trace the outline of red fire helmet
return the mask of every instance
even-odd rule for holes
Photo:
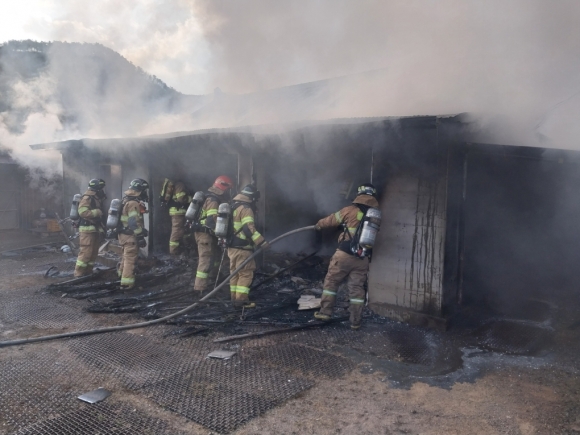
[[[228,176],[222,175],[218,177],[217,177],[213,185],[215,187],[223,191],[225,191],[233,187],[234,185],[232,181]]]

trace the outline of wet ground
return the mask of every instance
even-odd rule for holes
[[[496,313],[480,313],[471,309],[453,319],[450,330],[444,333],[413,327],[366,313],[362,330],[351,331],[346,321],[320,327],[312,318],[313,310],[297,311],[296,301],[301,294],[318,295],[326,261],[315,256],[306,258],[271,255],[256,280],[252,296],[258,304],[257,310],[241,313],[229,307],[227,293],[220,293],[209,303],[166,324],[145,328],[20,346],[0,348],[0,433],[36,434],[131,433],[177,434],[181,433],[372,434],[569,434],[580,433],[580,408],[579,404],[580,306],[573,298],[528,299]],[[90,282],[70,282],[75,259],[49,246],[6,252],[0,240],[0,332],[2,341],[137,322],[165,315],[195,302],[189,288],[194,263],[145,262],[140,277],[140,288],[124,294],[116,290],[115,275],[109,270]],[[101,403],[88,405],[76,397],[101,386],[113,393]],[[215,350],[235,351],[228,360],[207,358]],[[346,302],[342,295],[336,317],[347,315]],[[215,343],[228,336],[271,333]],[[266,281],[269,277],[287,267],[292,269]],[[305,328],[277,332],[289,328]]]

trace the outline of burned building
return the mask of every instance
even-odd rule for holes
[[[120,196],[132,178],[142,177],[150,181],[152,201],[148,218],[150,252],[165,252],[171,226],[166,211],[160,208],[158,189],[165,177],[183,180],[193,190],[205,190],[217,175],[226,174],[236,180],[239,188],[253,181],[262,193],[258,214],[261,231],[268,240],[295,228],[306,226],[350,203],[358,184],[370,181],[378,187],[383,219],[369,274],[368,291],[369,307],[379,314],[414,323],[443,326],[462,306],[475,304],[497,310],[515,309],[521,300],[570,286],[576,281],[576,247],[580,234],[574,219],[580,206],[580,195],[576,189],[578,153],[521,146],[480,143],[466,116],[459,115],[398,118],[344,119],[279,126],[208,130],[126,139],[75,140],[31,146],[34,150],[56,149],[62,152],[65,202],[84,188],[89,178],[98,177],[106,179],[109,199]],[[311,250],[311,238],[303,236],[280,243],[275,249],[295,252]],[[325,241],[326,253],[331,254],[337,236],[329,234]]]

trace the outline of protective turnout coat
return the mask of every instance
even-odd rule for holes
[[[228,256],[230,261],[230,274],[234,271],[248,258],[252,255],[254,248],[262,245],[265,241],[264,237],[256,230],[254,219],[254,212],[251,206],[251,199],[242,194],[238,194],[234,199],[233,214],[233,226],[234,236],[228,252]],[[255,262],[252,258],[239,272],[230,279],[230,287],[231,299],[235,305],[242,305],[249,300],[250,287],[253,280],[254,271],[257,267]]]
[[[132,189],[128,189],[125,193],[123,200],[123,207],[121,217],[122,229],[118,236],[119,242],[123,249],[123,254],[120,266],[118,272],[121,279],[121,285],[126,288],[132,288],[135,283],[135,264],[137,260],[139,251],[138,242],[138,238],[144,236],[144,222],[143,215],[141,211],[140,202],[138,199],[141,193]]]
[[[80,217],[79,226],[79,253],[76,262],[74,276],[79,277],[92,274],[95,261],[98,255],[98,250],[104,230],[101,219],[103,214],[102,209],[102,200],[96,196],[98,192],[88,189],[82,197],[78,209]]]
[[[339,237],[339,247],[331,259],[328,271],[324,281],[320,313],[331,316],[334,308],[339,284],[346,279],[349,293],[349,301],[350,323],[355,328],[360,327],[365,300],[365,291],[364,286],[367,276],[369,265],[369,258],[359,258],[353,255],[349,248],[351,238],[353,237],[366,211],[369,207],[378,208],[379,204],[375,198],[369,195],[358,195],[352,204],[318,221],[317,227],[321,229],[328,228],[335,228],[343,225],[345,229]],[[359,208],[358,203],[363,207]]]
[[[198,250],[198,264],[194,286],[194,290],[199,291],[205,291],[208,286],[208,282],[214,280],[219,266],[217,239],[213,234],[215,227],[219,204],[224,202],[223,191],[212,186],[208,189],[208,193],[205,200],[200,213],[199,224],[195,233],[195,238]]]

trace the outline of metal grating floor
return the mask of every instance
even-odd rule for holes
[[[90,316],[78,307],[70,307],[62,303],[52,295],[36,294],[26,297],[16,294],[12,294],[13,298],[4,298],[3,302],[0,306],[0,320],[7,323],[16,323],[22,325],[29,325],[45,329],[60,329],[67,326],[91,327],[99,324]]]
[[[88,370],[66,352],[56,350],[49,345],[40,345],[35,348],[26,348],[18,351],[14,356],[0,360],[0,421],[5,428],[20,428],[49,416],[66,412],[77,405],[76,397],[84,391],[91,390],[105,379],[100,374]]]
[[[69,345],[70,351],[86,364],[102,372],[110,374],[121,380],[126,387],[134,389],[139,388],[146,383],[154,382],[161,378],[173,375],[176,372],[186,369],[192,358],[188,355],[173,347],[167,346],[154,340],[150,337],[124,332],[118,332],[91,336],[70,340]]]
[[[331,378],[337,378],[343,376],[355,368],[356,364],[350,360],[340,356],[335,355],[296,344],[283,343],[273,346],[268,346],[250,354],[252,358],[256,358],[260,363],[276,367],[282,367],[291,371],[299,370],[297,371],[316,377],[325,376]]]
[[[162,406],[220,433],[229,433],[242,424],[313,386],[311,381],[289,375],[280,370],[271,369],[252,362],[234,357],[230,361],[208,360],[192,363],[189,370],[174,375],[145,386],[143,390],[149,394],[150,399]]]
[[[76,410],[57,415],[22,429],[14,434],[19,435],[136,435],[180,435],[164,421],[147,415],[125,404],[98,403],[90,405],[79,402]]]

